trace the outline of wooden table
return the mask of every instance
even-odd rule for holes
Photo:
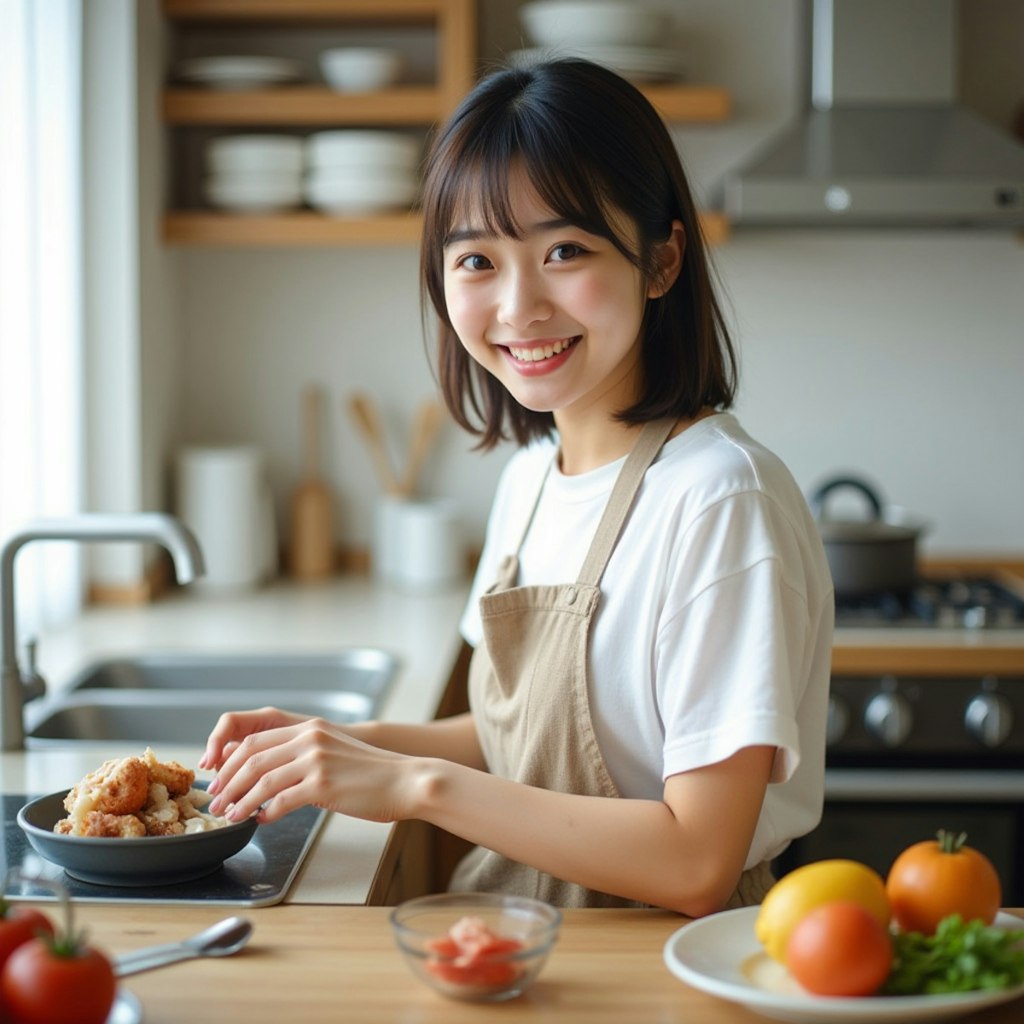
[[[317,1024],[321,1022],[361,1024],[446,1024],[556,1020],[565,1024],[749,1024],[763,1020],[743,1008],[690,988],[671,975],[661,959],[664,942],[686,920],[663,911],[568,910],[560,939],[537,983],[518,1000],[491,1006],[453,1002],[433,993],[413,977],[395,949],[385,908],[283,905],[239,912],[253,920],[256,929],[246,949],[232,958],[182,963],[124,979],[122,985],[142,1001],[144,1024],[235,1024]],[[185,938],[235,911],[221,908],[78,905],[75,914],[94,944],[112,956],[147,945]],[[965,1018],[986,1024],[1018,1024],[1024,1017],[1024,999]]]

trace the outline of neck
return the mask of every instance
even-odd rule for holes
[[[555,420],[559,433],[559,469],[566,476],[578,475],[594,470],[624,457],[631,451],[644,425],[626,424],[616,420],[605,418],[595,423],[586,423],[561,413],[555,413]],[[714,414],[713,408],[704,408],[695,417],[678,419],[667,439],[674,438],[690,426]]]
[[[559,453],[559,468],[564,475],[577,475],[591,471],[623,457],[632,449],[640,432],[641,427],[610,420],[597,424],[582,425],[572,419],[556,415],[556,425],[559,431],[560,448]]]

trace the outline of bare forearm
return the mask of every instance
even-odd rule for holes
[[[679,818],[661,801],[580,796],[530,787],[462,767],[436,763],[421,766],[417,817],[542,871],[595,889],[695,916],[719,908],[731,892],[740,871],[744,851],[724,853],[715,830]]]
[[[380,748],[417,757],[440,758],[481,770],[486,768],[471,717],[468,713],[421,724],[406,724],[373,721],[345,727],[345,731],[356,738]]]

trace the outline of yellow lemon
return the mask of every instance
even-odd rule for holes
[[[754,925],[756,936],[770,956],[780,962],[784,962],[786,946],[791,933],[799,921],[810,911],[824,903],[840,900],[853,902],[863,907],[884,926],[889,926],[890,909],[882,877],[867,865],[852,860],[828,859],[801,866],[783,877],[766,893]]]

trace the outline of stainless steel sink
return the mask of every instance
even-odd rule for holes
[[[83,670],[70,684],[69,691],[104,689],[260,691],[264,690],[349,691],[371,695],[382,694],[393,679],[398,662],[393,655],[375,648],[351,648],[333,653],[308,655],[294,654],[242,655],[181,652],[149,653],[135,657],[99,661]]]
[[[62,696],[26,707],[27,735],[32,740],[130,740],[148,743],[203,744],[222,712],[270,705],[339,722],[358,722],[377,716],[399,667],[396,657],[377,649],[355,648],[327,655],[231,655],[178,653],[156,654],[97,662],[79,674]]]

